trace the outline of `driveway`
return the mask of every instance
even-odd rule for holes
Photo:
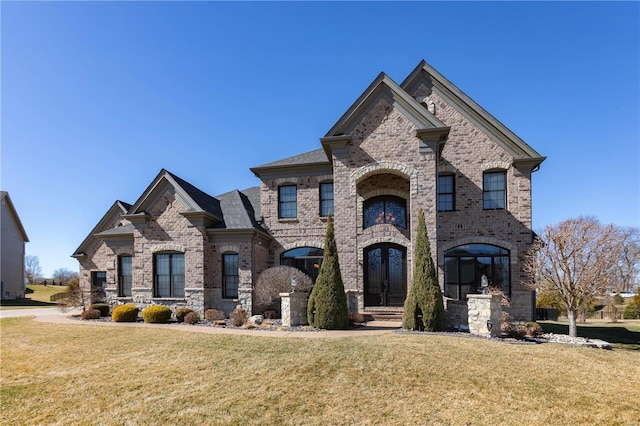
[[[30,308],[14,309],[0,310],[0,319],[7,318],[17,317],[32,316],[40,317],[41,316],[67,316],[75,312],[72,311],[66,311],[64,312],[59,309],[60,308],[53,307],[49,308]]]

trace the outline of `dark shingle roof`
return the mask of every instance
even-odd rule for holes
[[[275,167],[298,165],[311,164],[325,163],[329,164],[325,151],[321,148],[315,150],[304,153],[269,163],[260,166],[254,167],[255,169]]]
[[[191,184],[168,171],[167,172],[198,205],[202,210],[207,212],[216,217],[222,217],[222,212],[219,200],[202,191]]]
[[[252,228],[262,230],[264,229],[258,224],[259,216],[259,209],[256,215],[255,205],[259,206],[259,187],[254,187],[244,191],[234,190],[220,195],[216,197],[220,202],[223,221],[215,225],[214,228],[235,229],[247,229]]]

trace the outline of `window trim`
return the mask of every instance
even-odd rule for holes
[[[286,184],[278,186],[278,219],[295,219],[298,217],[297,210],[297,184]],[[294,192],[293,193],[295,197],[294,200],[290,200],[284,201],[282,191],[282,190],[286,188],[293,188]],[[283,215],[283,210],[284,204],[288,206],[293,205],[294,207],[294,214],[291,216],[288,215],[286,216]]]
[[[325,182],[320,182],[319,187],[319,217],[328,217],[329,215],[334,216],[335,208],[334,181],[327,181]],[[331,185],[331,198],[323,198],[323,189],[322,191],[324,185]],[[330,201],[332,206],[328,210],[326,214],[324,214],[323,209],[323,202],[327,202]]]
[[[186,260],[183,252],[158,252],[153,254],[153,290],[154,298],[162,298],[166,299],[175,298],[184,298],[185,294],[184,290],[185,286],[186,270]],[[169,255],[169,295],[162,296],[159,292],[158,285],[157,260],[158,256],[164,256]],[[174,264],[173,260],[175,255],[182,256],[183,263],[182,284],[182,289],[178,288],[174,280],[174,276],[178,276],[173,273]]]
[[[124,254],[119,256],[118,257],[118,297],[132,297],[133,275],[133,255]],[[130,262],[130,275],[123,275],[122,259],[128,258]],[[128,277],[130,281],[128,287],[129,288],[125,288],[125,277]]]
[[[506,296],[510,296],[512,291],[511,278],[511,274],[512,270],[511,266],[511,251],[503,247],[494,244],[482,243],[467,243],[449,249],[444,252],[444,262],[443,266],[444,276],[444,290],[445,296],[455,300],[467,300],[460,297],[463,292],[463,287],[465,284],[461,283],[462,267],[461,260],[466,261],[473,261],[473,265],[478,265],[477,258],[490,258],[492,262],[488,265],[491,269],[490,283],[495,283],[497,271],[496,265],[500,264],[495,258],[500,258],[507,261],[502,265],[506,265],[507,271],[503,271],[501,289]],[[448,278],[447,259],[456,259],[455,268],[455,272],[456,280],[455,284],[449,284]],[[455,251],[465,247],[478,250],[471,250],[467,253],[461,252],[456,253]],[[456,290],[455,295],[446,292],[450,285],[455,286]],[[478,288],[477,270],[474,266],[474,285]],[[470,291],[463,294],[480,294],[475,291]],[[479,250],[481,246],[487,247],[485,251]]]
[[[505,210],[507,207],[507,178],[505,170],[491,170],[483,172],[483,210]],[[487,189],[487,185],[486,178],[491,175],[498,175],[502,176],[502,181],[503,189]],[[493,203],[495,201],[491,198],[485,198],[490,194],[501,194],[501,200],[502,206],[494,207],[487,207],[487,204]]]
[[[239,256],[237,252],[226,252],[222,254],[222,299],[237,299],[239,296]],[[227,256],[235,256],[235,274],[227,274]],[[227,279],[231,278],[235,278],[235,295],[227,295]]]
[[[446,173],[438,175],[437,201],[437,212],[444,212],[455,211],[456,207],[456,180],[454,174]],[[451,192],[442,192],[441,190],[442,186],[440,180],[442,178],[451,178]],[[445,196],[443,195],[451,196],[451,208],[449,209],[441,208],[441,196]]]

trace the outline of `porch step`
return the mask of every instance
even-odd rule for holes
[[[381,307],[377,308],[365,308],[361,313],[363,316],[365,321],[402,321],[403,309],[402,307]]]

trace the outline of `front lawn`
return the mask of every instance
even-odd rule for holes
[[[637,351],[609,351],[552,344],[507,344],[492,340],[461,338],[442,335],[393,333],[378,336],[316,339],[217,335],[146,327],[46,324],[18,318],[1,320],[1,424],[94,425],[138,424],[295,425],[359,424],[515,425],[536,424],[631,424],[640,418],[640,388],[632,384],[640,374]]]
[[[49,301],[51,296],[58,293],[63,293],[67,291],[67,286],[56,286],[32,285],[30,284],[26,286],[25,299],[3,300],[1,303],[0,309],[20,309],[52,307],[56,307],[57,303]]]

